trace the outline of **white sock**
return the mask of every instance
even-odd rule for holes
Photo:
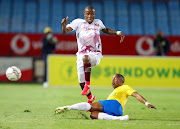
[[[81,102],[83,103],[79,103],[69,106],[68,105],[69,110],[84,110],[82,111],[90,110],[91,109],[91,105],[90,104],[86,102]]]
[[[98,117],[98,119],[105,120],[124,120],[124,116],[115,116],[109,115],[105,113],[99,112]]]

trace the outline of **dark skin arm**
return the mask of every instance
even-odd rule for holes
[[[146,101],[147,103],[147,100],[142,96],[136,92],[135,92],[131,95],[141,102],[145,104]],[[150,108],[155,108],[153,109],[158,110],[152,105],[150,104],[149,103],[147,107]]]
[[[67,17],[61,20],[63,21],[61,21],[62,27],[62,33],[65,34],[69,33],[70,32],[73,30],[71,27],[67,27],[66,29],[66,25],[68,22],[68,17]]]
[[[89,110],[91,113],[90,117],[93,119],[98,119],[98,115],[100,111],[101,113],[103,108],[100,102],[96,102],[91,104],[91,109]],[[136,92],[135,92],[131,95],[133,96],[138,100],[143,103],[145,104],[146,101],[147,103],[146,99]],[[153,109],[157,110],[153,105],[149,104],[148,103],[148,108],[155,108]]]
[[[61,20],[63,21],[61,21],[62,27],[62,33],[65,34],[66,34],[72,31],[73,29],[71,27],[67,27],[66,29],[66,25],[68,22],[68,17],[67,17]],[[117,31],[112,30],[108,28],[104,28],[103,30],[102,28],[102,32],[110,35],[117,35],[116,33]],[[119,35],[121,38],[120,43],[123,42],[124,38],[125,38],[124,34],[121,32]]]
[[[103,30],[102,28],[102,32],[110,35],[118,35],[116,33],[117,31],[112,30],[108,28],[104,28]],[[121,32],[118,36],[122,37],[121,38],[120,43],[123,42],[123,41],[125,37],[125,35]]]

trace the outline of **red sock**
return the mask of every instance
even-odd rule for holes
[[[85,81],[85,84],[89,86],[90,86],[90,81]]]
[[[92,97],[92,94],[91,93],[90,95],[86,97],[89,99],[93,98]]]
[[[85,83],[86,85],[90,85],[90,81],[91,69],[91,64],[90,63],[88,64],[84,64],[84,68],[85,76]]]

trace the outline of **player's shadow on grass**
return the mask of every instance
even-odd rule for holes
[[[83,119],[88,120],[90,119],[86,114],[81,111],[69,111],[71,112],[67,112],[60,114],[55,114],[58,118],[59,119],[77,119],[75,120],[79,119]]]

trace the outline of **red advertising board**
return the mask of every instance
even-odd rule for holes
[[[153,42],[154,37],[152,36],[126,36],[123,42],[122,43],[118,42],[120,41],[120,37],[116,36],[102,36],[101,35],[102,45],[103,54],[108,55],[136,55],[149,56],[154,55],[154,51]],[[168,56],[180,56],[180,36],[169,36],[167,37],[170,42],[170,51],[168,52]]]
[[[120,41],[120,37],[116,36],[112,36],[102,35],[101,34],[102,48],[103,55],[145,55],[149,56],[154,54],[153,41],[153,36],[126,36],[124,42],[122,43],[118,42]],[[42,45],[41,40],[44,35],[42,34],[13,34],[9,33],[9,34],[0,33],[0,56],[41,56],[41,51]],[[65,35],[58,34],[54,35],[56,36],[58,40],[58,44],[57,44],[55,53],[60,54],[74,54],[77,52],[77,48],[76,37],[73,33],[73,35]],[[168,56],[180,56],[180,36],[169,36],[166,38],[168,38],[171,44],[170,49],[170,53],[169,51]]]
[[[16,67],[20,68],[22,75],[20,79],[19,78],[18,82],[32,82],[33,76],[33,61],[32,57],[0,57],[0,82],[6,82],[9,80],[7,79],[5,74],[8,67],[13,66],[18,66]]]

